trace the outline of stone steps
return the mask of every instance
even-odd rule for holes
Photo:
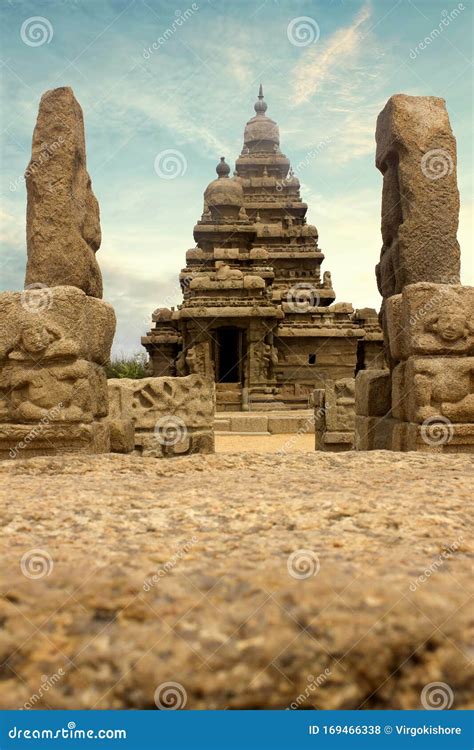
[[[219,412],[214,419],[214,430],[220,434],[241,434],[264,435],[277,434],[314,433],[314,423],[312,410],[294,411],[252,412]]]

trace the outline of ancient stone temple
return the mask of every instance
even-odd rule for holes
[[[273,408],[305,408],[312,391],[342,378],[353,378],[359,369],[383,366],[382,337],[375,311],[370,309],[356,310],[348,303],[334,304],[336,296],[329,271],[321,272],[324,255],[318,245],[318,230],[306,221],[307,204],[300,198],[300,182],[291,169],[289,160],[281,151],[278,125],[266,115],[267,105],[260,87],[254,115],[245,126],[243,147],[233,175],[223,156],[216,168],[217,177],[205,190],[203,212],[194,229],[195,247],[186,252],[186,267],[179,273],[184,302],[176,309],[158,308],[153,315],[154,328],[141,340],[150,355],[153,376],[199,374],[215,379],[217,390],[217,408],[223,410],[255,410]]]

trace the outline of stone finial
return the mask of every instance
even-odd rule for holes
[[[254,106],[255,112],[259,115],[264,115],[267,109],[267,105],[264,100],[263,87],[261,83],[259,87],[258,100]]]
[[[226,177],[225,178],[229,177],[230,172],[230,168],[228,164],[226,163],[225,158],[223,155],[221,158],[220,156],[220,161],[216,167],[216,171],[218,175],[219,179],[220,178]]]
[[[25,173],[27,192],[27,251],[28,255],[25,285],[41,284],[51,287],[66,285],[80,288],[89,296],[102,298],[102,277],[95,255],[101,243],[99,207],[91,187],[91,181],[86,168],[86,155],[83,114],[71,88],[63,87],[48,91],[42,96],[32,142],[32,156]]]

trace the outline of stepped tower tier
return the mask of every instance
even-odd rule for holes
[[[217,177],[205,189],[203,213],[194,228],[195,247],[186,252],[186,264],[179,276],[184,300],[176,310],[157,310],[153,317],[154,328],[141,340],[150,355],[154,375],[183,375],[196,372],[211,377],[217,382],[217,404],[220,409],[302,408],[315,388],[338,378],[353,377],[357,368],[378,364],[382,336],[374,313],[355,314],[351,304],[334,304],[335,296],[330,271],[320,272],[324,256],[318,245],[318,230],[306,221],[307,204],[300,199],[300,182],[291,169],[290,160],[280,151],[280,135],[277,123],[267,115],[267,105],[260,85],[254,116],[245,124],[243,150],[237,159],[233,176],[223,156],[216,167]]]

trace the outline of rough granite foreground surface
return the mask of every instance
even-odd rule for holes
[[[158,460],[126,456],[39,458],[0,463],[1,494],[0,708],[154,708],[173,704],[188,708],[370,708],[417,709],[430,699],[431,683],[445,682],[440,698],[455,709],[472,707],[473,608],[468,596],[473,562],[469,525],[472,521],[473,459],[465,456],[373,452],[337,454],[314,453],[285,455],[226,454]]]

